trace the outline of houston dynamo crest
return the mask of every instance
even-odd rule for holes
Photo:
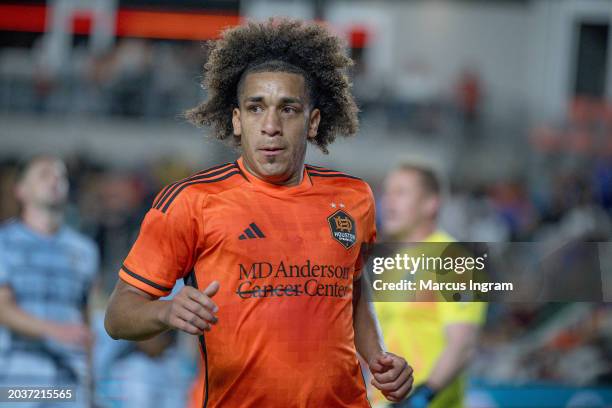
[[[356,243],[356,227],[354,219],[347,213],[343,210],[338,210],[327,218],[333,240],[334,239],[347,249],[351,248]]]

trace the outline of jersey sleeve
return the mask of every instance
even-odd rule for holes
[[[360,279],[364,265],[367,261],[367,258],[369,254],[370,247],[375,243],[377,231],[376,228],[376,214],[374,198],[373,194],[369,186],[366,184],[368,193],[367,202],[368,208],[364,220],[364,234],[360,252],[355,267],[354,280]]]
[[[149,210],[144,219],[137,239],[120,269],[119,276],[125,282],[154,296],[159,297],[169,295],[177,280],[182,278],[193,268],[198,237],[198,223],[191,208],[188,198],[183,194],[178,197],[170,208],[164,211],[153,208]]]

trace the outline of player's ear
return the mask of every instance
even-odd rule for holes
[[[320,110],[316,108],[314,108],[311,112],[309,118],[309,122],[308,129],[307,138],[312,139],[316,137],[317,136],[318,128],[320,121]]]
[[[427,198],[427,200],[425,205],[426,211],[426,213],[431,217],[436,217],[439,212],[441,204],[440,198],[438,195],[432,194]]]
[[[240,116],[240,111],[237,107],[233,109],[232,114],[232,120],[233,132],[235,136],[241,136],[242,131],[241,127]]]

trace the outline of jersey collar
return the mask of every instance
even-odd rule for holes
[[[244,165],[242,156],[236,161],[242,173],[247,180],[252,185],[258,189],[273,194],[293,194],[300,193],[309,189],[312,187],[312,182],[305,168],[303,170],[303,176],[300,184],[293,186],[282,186],[265,182],[248,171]]]

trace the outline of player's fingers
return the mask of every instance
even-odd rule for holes
[[[210,324],[216,324],[218,320],[216,316],[208,309],[204,307],[200,304],[190,299],[186,299],[181,305],[186,309],[191,312],[198,316],[205,321]]]
[[[409,377],[408,379],[395,390],[387,393],[383,393],[387,399],[395,401],[401,400],[409,393],[412,388],[413,382],[413,377]]]
[[[220,285],[218,281],[214,281],[210,283],[207,288],[204,289],[203,293],[209,297],[213,297],[218,291],[220,287]]]
[[[394,361],[394,365],[390,367],[386,366],[390,368],[383,372],[373,373],[374,378],[380,383],[389,383],[395,381],[399,376],[402,373],[408,368],[410,368],[405,360],[399,358]]]
[[[209,296],[197,290],[193,290],[188,292],[188,297],[193,300],[197,302],[201,305],[209,310],[214,313],[218,312],[218,307],[215,302],[211,300]]]
[[[370,370],[373,374],[375,373],[379,373],[386,372],[389,368],[389,366],[381,363],[380,361],[380,357],[377,357],[373,359],[369,365]]]
[[[182,320],[194,326],[199,329],[200,333],[205,330],[209,329],[210,327],[208,323],[195,314],[186,309],[177,311],[177,317]]]
[[[389,367],[393,365],[393,358],[387,353],[382,353],[373,358],[369,365],[370,370],[373,374],[378,373],[386,372],[389,368]]]
[[[369,368],[372,374],[380,372],[383,370],[384,366],[383,366],[375,361],[370,364],[369,363]]]
[[[372,378],[371,381],[370,381],[372,385],[378,389],[382,386],[375,378]]]
[[[202,330],[191,324],[181,319],[177,316],[172,316],[169,321],[170,325],[176,329],[193,335],[198,335],[202,334]]]
[[[378,358],[379,363],[383,365],[392,365],[394,360],[393,356],[387,353],[383,354],[381,354]]]
[[[403,370],[396,378],[391,381],[386,382],[382,381],[376,380],[379,386],[378,388],[382,391],[394,391],[401,387],[410,377],[410,373],[406,370]]]
[[[401,401],[401,399],[399,398],[395,398],[397,397],[390,396],[383,394],[387,400],[392,401],[390,402],[397,403]]]
[[[386,389],[388,386],[388,382],[386,381],[382,381],[378,380],[374,375],[371,380],[371,384],[378,389],[382,391],[386,390]]]
[[[400,373],[395,371],[389,370],[386,371],[381,373],[374,373],[373,376],[375,380],[382,384],[391,382],[395,380],[399,374]]]
[[[374,378],[371,379],[371,384],[375,387],[383,392],[393,391],[393,386],[388,383],[378,381]]]

